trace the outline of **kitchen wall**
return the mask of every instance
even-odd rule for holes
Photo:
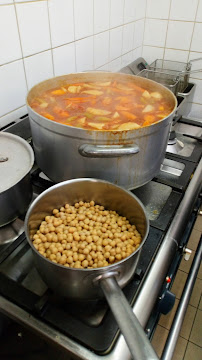
[[[0,0],[0,123],[0,128],[17,117],[26,114],[25,100],[27,92],[34,84],[56,75],[95,69],[116,71],[141,55],[143,39],[146,4],[146,0],[40,0],[36,1],[18,0]]]
[[[167,60],[187,62],[192,59],[202,58],[202,0],[147,0],[143,47],[142,56],[150,63],[157,59],[165,59]],[[196,83],[196,89],[191,110],[189,116],[202,119],[202,72],[199,72],[190,76],[190,82]],[[202,69],[202,60],[192,63],[192,69]]]
[[[50,77],[69,73],[95,69],[116,71],[141,55],[149,62],[157,58],[163,58],[187,62],[190,59],[202,56],[202,0],[64,0],[39,0],[35,1],[23,0],[0,0],[0,128],[4,126],[27,112],[25,102],[27,92],[33,85]],[[194,99],[192,115],[198,117],[202,115],[202,72],[191,80],[197,83],[197,89]]]

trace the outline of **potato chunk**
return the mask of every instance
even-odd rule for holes
[[[153,111],[154,110],[154,106],[150,105],[147,105],[143,110],[142,112],[144,113]]]
[[[88,112],[94,115],[102,115],[100,116],[104,115],[108,115],[112,113],[111,112],[106,110],[94,108],[89,107],[87,108],[87,112]]]
[[[158,92],[152,92],[150,95],[155,99],[160,101],[162,99],[162,95]]]
[[[86,90],[81,92],[83,93],[97,96],[99,95],[102,95],[103,93],[103,92],[98,90],[92,89],[94,90]]]
[[[136,124],[138,123],[129,122],[128,123],[124,123],[119,126],[118,129],[119,130],[132,130],[140,128],[140,125]]]
[[[82,87],[80,85],[76,86],[77,85],[73,85],[68,87],[68,91],[71,93],[79,93],[80,92]]]
[[[88,121],[88,125],[94,128],[99,130],[103,129],[103,128],[105,124],[103,123],[89,122]]]

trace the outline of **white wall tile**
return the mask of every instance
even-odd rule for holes
[[[109,29],[109,25],[110,7],[110,1],[108,0],[94,0],[94,33],[96,34],[98,33]]]
[[[195,51],[202,52],[202,23],[195,23],[193,36],[192,38],[191,47],[191,51]]]
[[[188,57],[189,53],[188,51],[177,50],[171,49],[165,49],[164,59],[169,60],[183,62],[187,63],[186,62],[188,61]]]
[[[116,27],[122,25],[123,23],[123,16],[124,4],[124,0],[111,0],[110,17],[110,28]]]
[[[137,58],[142,56],[142,46],[138,48],[137,47],[134,51],[133,49],[133,60],[137,59]]]
[[[134,0],[135,4],[135,20],[137,20],[145,17],[146,11],[146,0]]]
[[[126,54],[122,56],[122,67],[124,67],[131,63],[134,59],[133,52],[134,51],[131,51]]]
[[[21,41],[22,45],[23,53],[24,56],[28,56],[36,53],[42,51],[49,49],[51,45],[50,42],[49,23],[48,18],[47,1],[40,1],[38,2],[33,2],[21,4],[16,4],[17,13],[20,32]]]
[[[74,11],[75,31],[75,38],[76,40],[87,37],[93,34],[93,0],[84,0],[86,1],[80,0],[74,0]]]
[[[51,38],[52,46],[54,47],[62,45],[73,41],[74,39],[74,30],[73,7],[73,0],[49,0],[48,3],[50,23],[51,34]]]
[[[114,72],[118,72],[121,68],[122,67],[121,62],[121,57],[118,58],[114,60],[109,63],[109,71]]]
[[[122,50],[122,54],[126,53],[132,50],[133,48],[134,29],[135,26],[134,22],[123,26],[123,41]]]
[[[167,48],[171,48],[185,50],[189,50],[190,46],[193,29],[194,23],[190,22],[173,21],[169,21],[166,45]]]
[[[110,61],[121,56],[122,50],[122,41],[123,27],[117,27],[119,28],[112,29],[110,32],[110,55],[109,57]]]
[[[109,70],[109,64],[109,63],[102,66],[97,69],[99,71],[104,71],[108,72]]]
[[[49,78],[53,77],[53,68],[51,51],[46,51],[29,57],[28,57],[24,59],[25,69],[28,86],[29,89],[38,83]]]
[[[191,110],[188,116],[191,118],[195,119],[199,119],[202,124],[202,105],[198,104],[192,104]]]
[[[194,94],[193,102],[195,103],[202,104],[202,95],[201,97],[202,91],[202,80],[201,80],[194,78],[190,77],[190,80],[189,81],[194,83],[196,84],[196,88]],[[202,119],[202,115],[201,113],[201,117]]]
[[[153,47],[149,46],[143,46],[142,57],[146,60],[148,64],[150,64],[157,59],[161,59],[163,58],[164,48]]]
[[[11,4],[13,3],[13,0],[0,0],[0,5]]]
[[[0,117],[11,111],[20,107],[24,105],[27,92],[27,88],[26,83],[24,71],[23,62],[22,60],[19,60],[6,65],[2,65],[0,68],[0,77],[1,81],[0,92],[0,100],[1,98],[0,107]]]
[[[22,57],[18,31],[15,11],[14,6],[15,5],[12,5],[8,6],[1,6],[0,11],[0,65],[3,64],[7,63],[20,58]]]
[[[146,19],[145,24],[144,43],[145,45],[156,46],[164,47],[165,43],[166,34],[167,28],[167,22],[166,20],[150,19]]]
[[[191,70],[202,70],[202,60],[197,60],[199,61],[193,61],[192,65]],[[202,53],[192,52],[189,55],[189,61],[195,59],[202,59]],[[199,72],[191,74],[192,79],[193,78],[200,79],[202,80],[202,72]],[[202,93],[201,96],[202,98]]]
[[[64,45],[56,48],[52,50],[53,54],[53,58],[54,72],[55,76],[59,76],[65,74],[71,73],[75,73],[76,71],[75,58],[75,43],[71,43],[71,44]]]
[[[172,0],[171,5],[170,15],[170,19],[175,20],[190,21],[194,21],[195,19],[198,2],[198,0]]]
[[[94,36],[94,64],[95,68],[97,68],[103,65],[109,61],[109,32],[107,31]]]
[[[133,48],[136,48],[142,46],[143,42],[144,34],[144,27],[145,21],[146,20],[143,19],[139,20],[135,22],[134,33]]]
[[[32,0],[14,0],[15,3],[30,2]],[[37,1],[38,0],[36,0],[36,1]]]
[[[199,0],[199,3],[197,12],[196,21],[201,22],[202,22],[202,0]]]
[[[0,118],[0,129],[5,126],[10,124],[11,122],[16,121],[21,117],[27,114],[27,106],[25,105],[13,111],[1,117]]]
[[[124,7],[124,23],[126,23],[131,22],[135,20],[135,9],[136,9],[135,5],[135,1],[133,0],[125,0]]]
[[[169,18],[170,0],[147,0],[146,17],[152,18],[167,19]]]
[[[94,68],[93,57],[93,37],[88,37],[88,38],[80,40],[75,43],[76,47],[76,66],[77,72],[84,71],[92,70]]]

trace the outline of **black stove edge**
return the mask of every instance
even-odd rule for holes
[[[174,180],[170,180],[166,178],[166,174],[164,177],[164,174],[160,172],[154,179],[156,181],[172,187],[173,189],[181,191],[185,191],[192,176],[196,168],[197,164],[197,163],[190,161],[188,161],[184,158],[178,158],[178,159],[170,153],[166,153],[165,155],[165,159],[167,159],[179,162],[185,165],[185,167],[183,170],[181,175]]]

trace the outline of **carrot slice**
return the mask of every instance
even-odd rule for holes
[[[53,95],[62,95],[66,93],[67,92],[63,89],[55,89],[57,90],[51,91],[52,96]]]
[[[54,116],[50,115],[52,114],[46,113],[41,113],[41,115],[51,120],[54,120],[55,119]]]
[[[133,114],[127,111],[121,111],[121,114],[127,118],[128,119],[130,120],[134,120],[138,117]]]
[[[65,111],[61,108],[57,106],[56,105],[53,109],[54,113],[56,113],[58,116],[63,118],[64,117],[68,117],[69,115],[70,114],[66,111]]]

